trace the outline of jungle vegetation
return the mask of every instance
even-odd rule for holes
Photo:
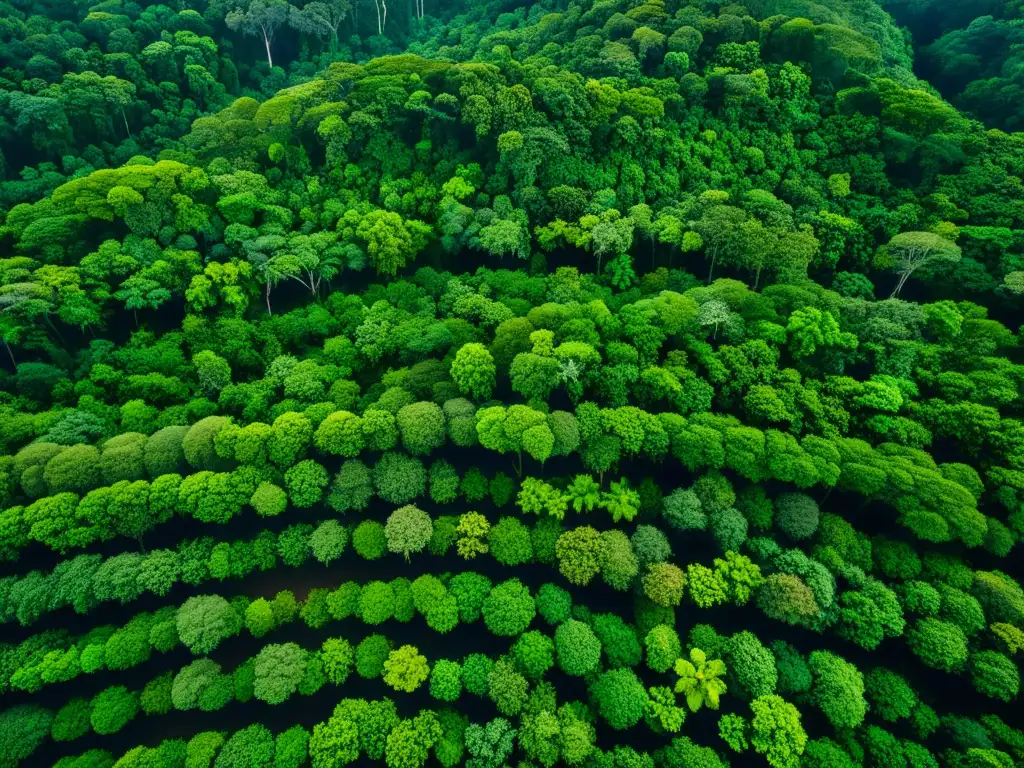
[[[1024,354],[1024,156],[1021,4],[1007,0],[957,4],[920,0],[543,0],[539,1],[195,0],[191,2],[0,0],[0,768],[339,768],[345,765],[628,768],[1009,768],[1024,763],[1019,666],[1024,645]]]

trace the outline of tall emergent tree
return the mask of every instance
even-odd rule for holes
[[[231,30],[240,30],[244,36],[261,36],[264,42],[269,66],[273,67],[271,45],[279,28],[288,21],[291,7],[286,0],[242,0],[242,4],[226,15],[225,22]]]
[[[875,260],[876,266],[893,268],[899,278],[890,298],[897,297],[906,282],[915,271],[926,264],[937,261],[958,262],[961,258],[961,248],[946,238],[933,232],[905,232],[894,236],[884,248],[880,250]]]

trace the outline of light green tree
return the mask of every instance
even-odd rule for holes
[[[721,678],[726,672],[726,664],[720,659],[708,660],[705,653],[700,648],[693,648],[690,653],[690,659],[677,659],[673,669],[679,677],[675,685],[675,692],[683,694],[691,711],[696,712],[704,705],[717,711],[720,701],[720,696],[728,690],[725,683]]]
[[[492,355],[484,345],[477,343],[469,343],[462,346],[457,352],[450,371],[453,380],[462,394],[481,400],[486,400],[490,396],[495,384],[496,368]]]
[[[426,658],[419,651],[414,645],[404,645],[399,648],[390,652],[387,659],[384,663],[384,681],[393,688],[399,691],[410,693],[416,690],[429,676],[430,668]]]
[[[879,250],[875,258],[875,266],[891,268],[899,277],[890,298],[897,297],[907,281],[916,270],[929,263],[942,261],[953,263],[961,260],[961,248],[946,238],[931,232],[914,231],[901,233],[893,237],[885,247]]]

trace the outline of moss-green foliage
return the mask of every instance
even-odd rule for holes
[[[371,520],[364,520],[355,527],[352,536],[352,545],[355,551],[363,558],[369,560],[375,560],[382,556],[387,550],[387,541],[384,527],[381,523]]]
[[[648,632],[644,639],[646,654],[646,663],[654,672],[666,672],[674,665],[675,661],[681,654],[681,646],[679,637],[673,628],[663,625],[657,625]]]
[[[528,588],[517,579],[511,579],[495,586],[482,604],[483,619],[488,629],[494,634],[500,636],[511,636],[519,634],[529,626],[536,614],[536,610],[533,599]]]
[[[384,663],[390,651],[390,644],[387,637],[377,634],[366,636],[356,647],[356,671],[362,677],[371,679],[379,676],[383,673]]]
[[[228,601],[217,595],[189,598],[177,612],[177,626],[178,634],[182,641],[193,653],[205,655],[213,651],[223,639],[238,632],[242,623],[242,619]]]
[[[579,620],[571,619],[561,624],[556,630],[554,638],[558,664],[561,670],[570,675],[577,676],[585,676],[596,669],[600,659],[602,647],[600,641],[589,626]]]
[[[87,699],[77,698],[71,700],[57,711],[51,726],[51,736],[54,741],[72,741],[83,736],[91,730],[91,721],[92,705]]]
[[[570,616],[572,601],[571,595],[564,589],[552,583],[545,583],[539,588],[535,597],[535,603],[539,614],[548,624],[559,625]]]
[[[942,620],[931,618],[926,618],[918,621],[908,632],[907,638],[912,650],[927,666],[946,671],[960,670],[966,662],[968,653],[966,636],[958,626]]]
[[[725,656],[731,680],[735,682],[734,691],[748,695],[751,699],[770,695],[775,692],[778,680],[775,657],[769,649],[762,645],[759,639],[748,630],[736,634],[729,639]]]
[[[884,667],[879,667],[870,671],[865,677],[865,691],[872,709],[884,720],[894,722],[900,719],[910,717],[917,702],[917,695],[902,676]]]
[[[987,708],[1018,706],[1024,603],[1015,557],[1024,529],[1021,335],[1024,256],[1019,54],[1020,8],[929,2],[732,3],[592,2],[381,4],[253,2],[172,7],[148,2],[121,4],[13,3],[0,22],[0,623],[7,626],[0,652],[0,768],[49,761],[63,768],[388,765],[710,767],[757,758],[774,767],[1010,766],[1024,761],[1024,735]],[[279,719],[327,687],[361,688],[303,727]],[[131,748],[134,733],[160,732],[166,714],[176,737]],[[261,724],[237,722],[258,699]],[[970,685],[978,698],[940,696]]]
[[[827,651],[814,651],[809,656],[808,665],[813,680],[809,695],[814,703],[836,727],[854,727],[863,722],[866,712],[867,704],[864,698],[864,682],[862,673],[853,665],[840,657]]]
[[[753,715],[751,722],[751,744],[756,752],[763,754],[770,765],[774,768],[784,768],[801,765],[800,757],[806,748],[807,736],[801,723],[799,710],[781,697],[774,695],[757,697],[751,704]]]
[[[494,662],[484,654],[470,654],[464,661],[462,667],[462,678],[465,688],[468,692],[478,696],[486,695],[488,688],[488,679]]]
[[[619,730],[629,728],[641,719],[648,696],[641,682],[630,669],[617,669],[602,673],[590,688],[590,694],[601,717],[613,728]]]

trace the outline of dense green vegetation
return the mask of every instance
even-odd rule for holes
[[[920,73],[956,105],[984,120],[987,125],[1010,131],[1021,130],[1024,117],[1024,61],[1021,57],[1021,44],[1024,40],[1024,18],[1020,2],[1001,0],[984,0],[980,3],[958,4],[901,0],[886,0],[885,7],[892,12],[899,23],[908,26],[917,53]]]
[[[38,3],[0,2],[0,734],[0,767],[121,768],[337,768],[363,759],[394,768],[440,766],[1011,768],[1024,762],[1019,697],[1024,608],[1019,542],[1024,533],[1024,327],[1024,134],[1019,134],[1018,5],[806,0],[414,3],[388,8],[384,0]]]

